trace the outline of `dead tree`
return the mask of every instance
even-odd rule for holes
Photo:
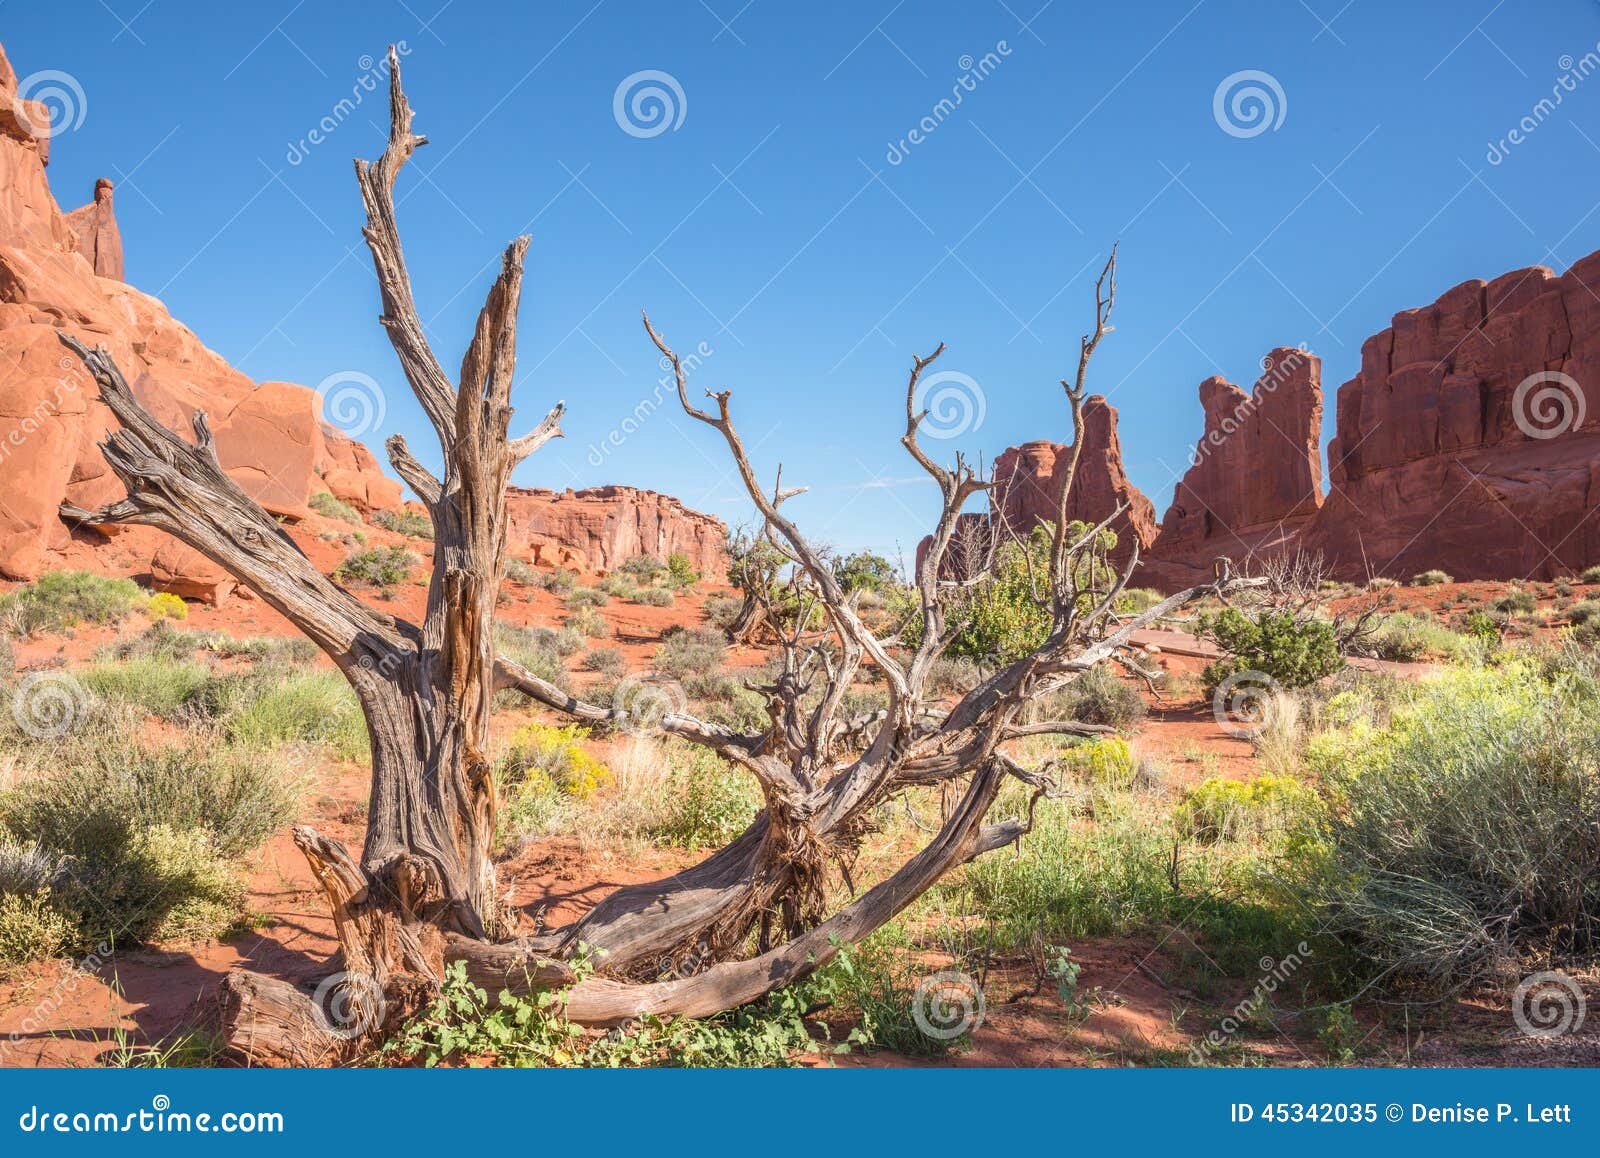
[[[369,827],[360,857],[305,826],[294,834],[333,910],[341,954],[315,997],[338,1002],[336,1024],[313,996],[287,983],[241,970],[223,983],[224,1030],[235,1052],[254,1062],[322,1063],[351,1057],[417,1007],[455,960],[484,985],[563,988],[565,1015],[582,1025],[609,1026],[643,1014],[703,1016],[741,1005],[802,977],[894,917],[951,869],[1024,836],[1031,816],[989,820],[990,807],[1009,777],[1045,791],[1046,781],[1005,754],[1003,744],[1022,735],[1095,731],[1072,720],[1018,721],[1023,706],[1129,649],[1134,631],[1179,607],[1240,582],[1223,580],[1176,594],[1134,618],[1117,618],[1112,609],[1136,562],[1107,582],[1079,564],[1105,525],[1073,537],[1064,514],[1078,455],[1068,461],[1042,598],[1051,610],[1048,637],[1031,653],[1000,668],[948,710],[934,711],[928,675],[947,644],[939,575],[963,504],[989,487],[958,455],[953,469],[937,464],[918,442],[917,382],[944,348],[914,360],[906,390],[904,448],[940,488],[941,512],[915,581],[924,630],[913,649],[869,631],[826,561],[782,509],[803,488],[763,490],[734,424],[728,390],[710,395],[709,409],[691,401],[681,360],[645,319],[647,334],[673,366],[683,411],[721,436],[770,539],[803,575],[807,601],[768,696],[770,727],[745,735],[677,711],[661,716],[660,730],[715,752],[758,783],[765,807],[742,835],[692,869],[615,892],[570,926],[519,938],[497,892],[491,846],[497,797],[487,754],[491,697],[510,687],[577,721],[625,723],[629,708],[582,702],[493,652],[491,629],[506,547],[505,489],[513,467],[559,431],[559,403],[528,435],[510,435],[517,310],[527,238],[509,245],[455,382],[450,381],[425,339],[402,254],[392,193],[397,173],[420,144],[391,50],[391,136],[380,159],[356,166],[386,328],[407,379],[441,442],[444,476],[434,477],[396,436],[387,442],[390,462],[428,508],[436,534],[424,622],[412,625],[368,607],[318,572],[284,532],[220,467],[204,414],[195,414],[193,444],[164,428],[140,405],[108,353],[67,337],[121,425],[101,447],[128,496],[96,512],[64,506],[64,518],[89,525],[140,523],[166,531],[220,564],[314,640],[354,687],[372,739]],[[941,785],[954,804],[929,842],[883,882],[839,901],[830,869],[848,864],[875,808],[910,789]],[[1086,372],[1115,303],[1115,253],[1097,281],[1095,332],[1083,339],[1076,378],[1063,382],[1079,447]],[[868,726],[840,717],[846,691],[864,664],[876,666],[889,694],[886,710]],[[569,962],[582,950],[599,969],[575,984]]]

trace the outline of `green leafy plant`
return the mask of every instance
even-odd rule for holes
[[[1333,624],[1319,618],[1302,618],[1288,612],[1264,610],[1250,616],[1233,607],[1199,616],[1200,631],[1229,653],[1229,657],[1206,666],[1201,679],[1208,697],[1228,677],[1243,670],[1262,672],[1284,688],[1307,687],[1344,666]]]

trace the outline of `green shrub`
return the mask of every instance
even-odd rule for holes
[[[681,679],[692,674],[720,672],[726,658],[727,644],[721,633],[707,628],[693,628],[666,633],[655,654],[654,669]]]
[[[657,558],[649,555],[635,555],[624,561],[616,570],[624,575],[633,577],[639,585],[652,583],[667,573],[667,565]]]
[[[570,691],[570,678],[563,658],[583,648],[581,637],[562,639],[561,635],[547,628],[529,628],[516,626],[497,620],[494,625],[494,640],[497,651],[525,667],[533,674],[564,691]],[[508,691],[512,703],[521,703],[521,693]]]
[[[1449,584],[1454,582],[1453,578],[1443,570],[1431,569],[1413,576],[1411,582],[1412,586],[1428,586]]]
[[[431,541],[435,536],[435,531],[430,518],[425,514],[406,508],[402,508],[396,511],[380,510],[373,513],[370,520],[373,525],[410,537]]]
[[[1175,812],[1174,819],[1180,834],[1202,842],[1243,839],[1247,837],[1265,838],[1303,824],[1314,806],[1314,795],[1299,781],[1286,776],[1265,775],[1249,781],[1210,777],[1188,791]]]
[[[963,656],[941,655],[930,667],[926,682],[926,690],[935,695],[963,695],[978,686],[982,679],[982,671],[973,659]]]
[[[1600,584],[1600,563],[1586,568],[1580,573],[1579,580],[1585,584]]]
[[[682,588],[692,586],[700,580],[700,573],[694,569],[687,555],[679,552],[672,552],[667,557],[668,586]]]
[[[419,561],[414,554],[399,545],[367,549],[351,554],[336,569],[334,578],[345,583],[364,583],[374,587],[385,589],[393,587],[406,579],[412,567]]]
[[[569,610],[574,610],[586,608],[596,608],[607,605],[610,601],[610,596],[597,588],[587,587],[579,587],[574,589],[566,596],[565,605]]]
[[[557,566],[549,573],[541,577],[539,581],[541,586],[545,589],[557,594],[564,594],[573,590],[577,584],[577,577],[576,573],[566,568]]]
[[[158,622],[165,619],[185,620],[188,616],[188,606],[181,597],[168,592],[160,592],[150,596],[144,610],[151,620]]]
[[[623,653],[614,648],[597,648],[583,657],[582,666],[587,670],[608,675],[614,678],[621,675],[627,666]]]
[[[517,557],[508,555],[505,559],[505,580],[527,586],[537,585],[539,579],[538,573],[528,564]]]
[[[1321,841],[1303,848],[1291,875],[1328,925],[1383,984],[1456,994],[1480,980],[1519,968],[1524,957],[1552,964],[1593,952],[1600,940],[1600,829],[1594,822],[1600,811],[1600,699],[1592,675],[1556,664],[1554,676],[1535,659],[1515,658],[1495,668],[1459,669],[1400,687],[1385,715],[1353,702],[1341,726],[1313,743],[1310,757],[1331,808]]]
[[[1382,659],[1403,662],[1414,662],[1430,658],[1464,659],[1482,652],[1474,639],[1452,631],[1429,614],[1400,613],[1384,617],[1373,632],[1363,639],[1361,646],[1366,653]]]
[[[58,571],[44,574],[39,579],[0,598],[0,623],[9,624],[19,635],[63,631],[83,622],[101,625],[118,622],[149,599],[147,594],[129,579],[104,577],[85,571]]]
[[[1216,613],[1202,614],[1199,619],[1200,630],[1231,655],[1227,658],[1206,666],[1202,678],[1207,697],[1229,676],[1245,670],[1265,673],[1283,688],[1307,687],[1344,666],[1332,624],[1320,619],[1299,619],[1287,612],[1262,611],[1251,617],[1230,606]]]
[[[146,654],[138,658],[93,664],[77,673],[80,683],[94,695],[107,699],[137,705],[150,714],[170,719],[176,717],[213,678],[211,672],[201,664]]]
[[[1583,600],[1573,604],[1566,609],[1568,621],[1575,626],[1595,625],[1600,622],[1600,600]]]
[[[0,972],[33,961],[61,956],[78,944],[80,937],[75,919],[57,908],[48,894],[23,894],[0,891]]]
[[[672,592],[663,588],[648,588],[637,593],[636,600],[644,605],[661,608],[672,607],[676,601]]]
[[[586,638],[608,638],[612,633],[612,628],[603,616],[592,607],[582,606],[570,614],[564,622],[564,629],[575,632]]]
[[[216,686],[215,702],[209,706],[229,738],[237,744],[268,748],[291,744],[314,744],[343,759],[357,760],[365,758],[369,750],[369,736],[353,690],[340,673],[324,669],[309,670],[266,666],[241,677],[224,677]]]
[[[1081,674],[1061,691],[1050,697],[1039,714],[1040,718],[1062,718],[1125,729],[1137,724],[1146,715],[1146,705],[1137,688],[1130,682],[1119,678],[1109,663],[1101,663]]]
[[[724,845],[752,823],[760,806],[760,796],[749,774],[733,769],[712,752],[675,741],[666,747],[670,769],[659,814],[647,835],[662,843],[691,850]]]
[[[603,578],[597,585],[598,590],[611,597],[622,599],[635,599],[639,593],[639,587],[626,575],[614,573]]]
[[[898,577],[892,564],[884,557],[866,552],[861,552],[845,556],[834,563],[833,573],[846,592],[861,591],[878,592],[895,584]]]
[[[326,517],[354,524],[360,524],[362,520],[360,513],[356,508],[338,499],[329,492],[320,492],[312,495],[308,501],[308,506],[314,511]]]
[[[497,815],[498,836],[503,843],[513,843],[537,836],[549,829],[557,818],[565,814],[573,801],[585,801],[613,778],[607,766],[587,753],[582,745],[589,735],[587,730],[575,725],[560,727],[532,723],[516,732],[512,737],[495,773],[502,799]]]
[[[1532,613],[1537,607],[1536,595],[1530,590],[1514,586],[1504,595],[1491,604],[1496,610],[1514,615]]]

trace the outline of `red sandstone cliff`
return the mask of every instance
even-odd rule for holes
[[[1206,379],[1198,389],[1204,416],[1203,432],[1191,456],[1191,466],[1178,484],[1139,582],[1173,588],[1209,578],[1213,560],[1224,555],[1241,564],[1252,556],[1291,548],[1322,505],[1322,472],[1319,448],[1322,412],[1319,358],[1301,350],[1285,347],[1272,350],[1262,361],[1262,373],[1249,394],[1219,376]]]
[[[1600,562],[1600,252],[1581,259],[1560,277],[1542,266],[1514,271],[1490,281],[1471,280],[1448,291],[1430,306],[1396,314],[1392,326],[1363,344],[1361,372],[1337,392],[1337,435],[1329,444],[1330,497],[1306,532],[1305,544],[1337,561],[1339,573],[1355,579],[1367,572],[1398,577],[1437,567],[1459,578],[1555,577]]]
[[[1156,536],[1155,511],[1149,499],[1126,478],[1117,428],[1117,411],[1099,394],[1084,401],[1083,449],[1067,507],[1067,518],[1097,525],[1125,502],[1128,508],[1110,524],[1119,538],[1110,558],[1119,566],[1127,563],[1136,541],[1142,554]],[[1055,523],[1063,479],[1057,473],[1058,464],[1064,468],[1070,446],[1042,440],[1004,450],[995,460],[991,510],[1002,515],[1011,532],[1023,536],[1041,523]],[[992,515],[977,513],[962,516],[946,561],[951,574],[965,574],[987,554]],[[917,549],[919,564],[929,542],[926,537]]]
[[[302,518],[309,495],[323,489],[365,509],[397,505],[400,485],[386,478],[367,449],[322,424],[314,391],[286,383],[257,384],[233,369],[170,316],[162,302],[127,286],[109,182],[100,182],[92,203],[70,214],[62,214],[45,179],[46,150],[38,130],[49,123],[45,110],[15,116],[15,75],[0,51],[0,107],[14,110],[0,121],[0,449],[0,576],[29,579],[48,568],[71,534],[56,512],[63,499],[91,507],[123,495],[96,446],[113,424],[83,369],[56,338],[62,330],[109,348],[142,402],[175,429],[188,430],[191,412],[203,408],[210,414],[222,461],[236,480],[273,513]],[[116,532],[152,560],[163,538],[139,527]]]
[[[635,555],[649,555],[663,560],[671,553],[683,553],[703,575],[720,583],[725,576],[727,563],[725,554],[726,526],[720,519],[689,509],[672,496],[622,486],[608,486],[559,492],[513,487],[506,500],[512,553],[526,553],[535,564],[565,566],[580,570],[609,570]]]

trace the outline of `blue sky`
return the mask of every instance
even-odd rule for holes
[[[716,435],[663,406],[603,455],[592,450],[656,393],[660,367],[637,319],[643,306],[681,353],[706,349],[695,384],[733,388],[735,414],[760,472],[813,488],[787,509],[822,542],[910,554],[936,513],[937,497],[897,443],[909,360],[944,340],[951,389],[982,393],[982,423],[929,448],[991,458],[1008,444],[1070,433],[1059,390],[1092,312],[1092,279],[1113,241],[1122,243],[1116,330],[1100,348],[1091,383],[1118,407],[1128,472],[1162,512],[1202,423],[1195,387],[1213,372],[1248,386],[1269,347],[1304,343],[1323,358],[1329,436],[1333,390],[1355,372],[1363,339],[1462,280],[1541,262],[1562,269],[1600,244],[1600,74],[1571,82],[1554,111],[1533,112],[1600,42],[1600,7],[1591,1],[1192,0],[1101,6],[1042,0],[780,4],[775,0],[487,4],[440,0],[207,5],[165,0],[38,4],[0,0],[0,38],[20,76],[60,69],[81,87],[75,127],[56,140],[49,175],[64,207],[87,200],[96,176],[114,178],[130,277],[249,375],[316,385],[334,375],[367,374],[384,391],[386,422],[422,452],[431,441],[381,330],[350,158],[379,153],[387,118],[382,89],[341,110],[391,42],[404,42],[406,87],[429,145],[400,176],[400,213],[416,294],[442,362],[456,366],[505,242],[532,234],[521,327],[520,420],[531,425],[557,397],[568,401],[567,435],[523,464],[517,482],[557,488],[622,483],[658,489],[735,523],[749,514]],[[672,127],[614,107],[625,77],[665,72]],[[1227,97],[1242,84],[1267,93],[1270,127],[1231,112]],[[1530,114],[1539,123],[1492,164],[1489,150]]]

